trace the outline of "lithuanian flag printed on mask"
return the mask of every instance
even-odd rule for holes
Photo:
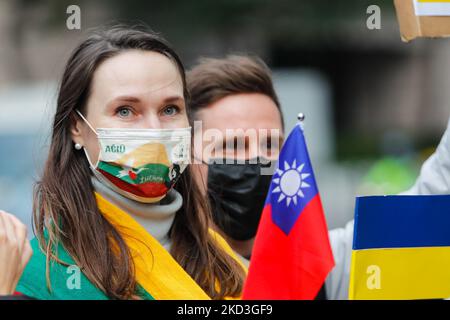
[[[157,202],[167,191],[170,187],[169,171],[170,162],[164,145],[160,143],[149,143],[127,153],[113,162],[100,161],[98,165],[98,170],[113,183],[117,187],[123,190],[131,193],[137,196],[148,197],[154,197]]]
[[[436,196],[383,196],[361,197],[356,199],[354,237],[351,267],[349,299],[438,299],[450,297],[450,195]]]

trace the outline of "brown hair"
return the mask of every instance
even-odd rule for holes
[[[71,135],[71,127],[74,121],[74,111],[78,109],[84,111],[94,73],[101,62],[126,50],[147,50],[160,53],[171,59],[177,66],[183,81],[185,98],[188,99],[184,68],[177,54],[164,39],[142,26],[138,27],[115,26],[110,28],[96,30],[74,50],[67,63],[60,86],[49,151],[42,178],[35,186],[33,209],[34,225],[39,242],[47,256],[47,284],[50,290],[49,265],[51,259],[59,261],[56,252],[57,245],[61,244],[76,262],[88,279],[109,297],[117,299],[136,298],[137,286],[130,252],[122,236],[104,217],[99,210],[96,201],[88,162],[83,151],[75,151]],[[172,241],[171,255],[211,298],[220,299],[229,296],[236,296],[241,293],[245,274],[241,266],[216,243],[208,231],[211,219],[209,209],[202,199],[200,192],[192,177],[191,169],[187,168],[174,188],[183,196],[183,207],[177,212],[170,234]]]
[[[271,98],[278,108],[283,122],[283,118],[279,101],[276,93],[274,89],[270,70],[264,62],[259,58],[255,56],[237,55],[229,55],[224,58],[201,58],[196,66],[187,72],[187,84],[190,97],[191,116],[193,120],[197,120],[197,115],[198,111],[227,96],[235,94],[248,93],[260,93],[266,95]]]

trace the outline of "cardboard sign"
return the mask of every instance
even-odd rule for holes
[[[407,42],[419,37],[429,37],[433,38],[446,37],[450,37],[450,0],[394,0],[394,2],[400,27],[401,37],[403,41]]]
[[[414,3],[416,16],[450,16],[450,0],[415,0]]]

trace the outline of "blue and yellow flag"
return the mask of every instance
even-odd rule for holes
[[[349,299],[437,299],[450,297],[450,195],[436,195],[434,196],[380,196],[358,197],[356,201],[355,216],[355,226],[351,267]]]

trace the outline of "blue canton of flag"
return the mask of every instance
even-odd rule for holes
[[[270,203],[272,207],[272,217],[275,224],[287,235],[310,200],[316,196],[318,192],[311,165],[301,124],[297,124],[288,137],[281,150],[276,170],[273,177],[266,200],[266,204]]]

